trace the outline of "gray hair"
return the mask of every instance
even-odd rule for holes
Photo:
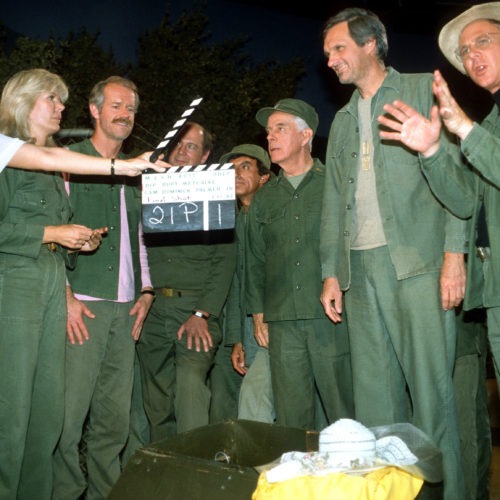
[[[139,106],[139,97],[137,88],[134,82],[126,78],[118,76],[111,76],[106,79],[101,81],[94,85],[89,97],[89,104],[92,104],[96,106],[99,112],[101,112],[104,100],[104,90],[107,84],[116,84],[132,90],[135,95],[136,112]]]
[[[358,8],[346,8],[336,15],[328,19],[323,28],[323,40],[328,32],[334,26],[343,22],[347,22],[350,35],[357,45],[361,47],[369,40],[374,39],[376,43],[377,51],[377,57],[380,61],[384,62],[388,52],[388,43],[386,29],[376,14],[366,9]]]
[[[294,121],[297,127],[298,131],[302,131],[306,129],[311,129],[311,128],[304,119],[301,118],[297,116],[294,116]],[[314,132],[310,139],[308,143],[310,151],[312,151],[312,145],[314,134]]]

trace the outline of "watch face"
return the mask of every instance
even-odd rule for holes
[[[202,313],[203,312],[197,311],[193,311],[193,315],[198,316],[196,317],[204,318],[202,319],[208,320],[209,316]]]

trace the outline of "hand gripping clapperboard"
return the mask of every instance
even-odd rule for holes
[[[142,175],[142,220],[144,233],[155,233],[185,231],[204,231],[230,229],[234,228],[236,206],[234,165],[230,163],[205,165],[183,166],[173,166],[164,173],[146,173]],[[167,146],[180,132],[187,119],[203,99],[199,98],[192,101],[189,107],[156,148],[151,157],[153,162],[166,150]]]

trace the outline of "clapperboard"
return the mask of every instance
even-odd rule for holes
[[[236,205],[234,164],[230,163],[177,167],[171,167],[163,174],[142,174],[142,217],[143,229],[145,233],[188,231],[205,231],[231,229],[235,226]]]
[[[169,168],[166,173],[143,173],[142,178],[142,218],[144,233],[153,233],[187,231],[205,231],[230,229],[234,228],[236,207],[234,165],[230,163],[220,164],[174,167]],[[153,162],[165,151],[168,145],[180,132],[187,119],[201,102],[203,98],[196,98],[191,103],[157,147],[151,157]]]
[[[180,119],[175,122],[171,130],[166,133],[163,139],[158,145],[155,150],[150,157],[150,161],[154,163],[160,156],[162,154],[166,151],[169,144],[178,134],[187,120],[194,112],[198,106],[199,106],[203,99],[202,96],[191,101],[189,106],[182,114]]]

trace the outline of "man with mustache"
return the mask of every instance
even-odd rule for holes
[[[114,175],[107,177],[71,175],[67,184],[75,221],[100,221],[109,228],[102,249],[79,259],[80,270],[68,273],[67,294],[68,309],[66,354],[65,417],[62,435],[55,456],[54,479],[54,498],[79,498],[87,489],[86,498],[106,498],[121,471],[120,455],[128,440],[134,370],[135,344],[155,296],[151,286],[146,250],[142,238],[140,180]],[[122,77],[113,76],[96,84],[90,94],[89,107],[95,129],[92,137],[70,147],[75,151],[93,156],[123,159],[122,144],[132,131],[139,102],[139,97],[134,83]],[[83,431],[85,436],[87,478],[81,468],[79,450]]]

